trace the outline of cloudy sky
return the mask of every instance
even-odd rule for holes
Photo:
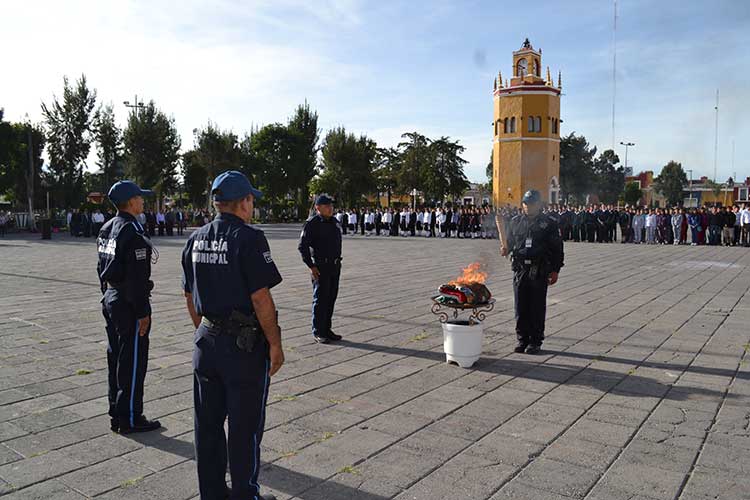
[[[492,143],[492,80],[499,70],[510,75],[512,54],[527,36],[535,47],[543,49],[543,66],[563,73],[562,133],[581,133],[602,150],[611,146],[613,5],[610,0],[537,1],[533,2],[433,0],[428,2],[334,0],[90,1],[3,2],[0,6],[0,46],[3,50],[0,78],[0,107],[5,107],[6,119],[21,120],[26,112],[34,120],[41,120],[40,103],[61,92],[63,75],[75,78],[84,72],[104,103],[114,103],[119,123],[124,124],[127,112],[121,101],[139,96],[173,115],[183,138],[183,150],[192,146],[192,130],[211,120],[240,134],[256,125],[285,121],[298,103],[307,99],[318,112],[323,130],[339,125],[374,138],[382,146],[396,145],[402,132],[417,130],[431,137],[450,136],[465,145],[469,179],[482,182]],[[743,0],[619,0],[616,141],[633,141],[628,160],[635,170],[656,170],[673,158],[694,171],[694,176],[713,175],[715,94],[720,89],[718,178],[750,176],[750,2]],[[732,168],[732,142],[736,147]]]

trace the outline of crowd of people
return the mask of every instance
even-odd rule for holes
[[[563,240],[570,241],[609,243],[618,241],[618,228],[621,243],[675,245],[701,245],[750,246],[750,207],[743,205],[691,208],[675,207],[671,208],[617,207],[602,204],[596,205],[574,207],[551,205],[546,212],[557,220]]]
[[[182,236],[188,224],[188,213],[179,209],[173,209],[155,211],[147,210],[138,216],[138,222],[142,225],[149,236],[173,236],[176,232],[177,236]],[[103,212],[99,209],[91,210],[70,209],[66,214],[66,223],[72,237],[96,237],[104,223],[114,217],[115,213],[107,210]]]
[[[379,236],[465,238],[493,239],[498,237],[494,213],[490,207],[457,207],[447,206],[445,207],[419,207],[415,209],[404,207],[399,209],[389,208],[340,209],[334,215],[341,225],[344,235]]]

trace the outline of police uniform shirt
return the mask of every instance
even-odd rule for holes
[[[234,309],[248,315],[252,312],[251,294],[264,288],[272,288],[281,282],[282,278],[271,256],[269,245],[263,232],[248,225],[240,218],[230,213],[220,213],[214,220],[195,231],[189,238],[182,253],[183,288],[186,293],[191,293],[197,314],[213,320],[228,318]]]
[[[563,243],[560,237],[557,222],[546,214],[540,214],[535,218],[531,218],[525,215],[517,215],[511,219],[508,237],[508,244],[514,258],[514,265],[522,265],[529,261],[533,264],[546,264],[548,271],[559,272],[564,263]]]
[[[108,288],[114,289],[119,298],[123,298],[132,305],[137,318],[143,318],[151,314],[149,299],[152,283],[150,282],[152,245],[146,236],[143,228],[133,215],[119,211],[116,216],[103,225],[99,233],[97,241],[98,259],[97,271],[99,276],[103,292]]]
[[[332,218],[327,219],[317,214],[305,222],[302,230],[298,249],[302,257],[303,262],[309,267],[316,266],[315,261],[319,259],[335,259],[341,257],[342,245],[341,229],[336,219]]]

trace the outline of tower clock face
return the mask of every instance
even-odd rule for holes
[[[517,64],[517,73],[519,77],[523,77],[527,75],[528,73],[528,63],[526,59],[520,59]]]

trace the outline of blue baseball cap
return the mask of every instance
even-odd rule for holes
[[[315,201],[315,205],[329,205],[333,204],[333,199],[328,196],[329,195],[323,194],[317,197]]]
[[[110,201],[116,204],[123,203],[134,197],[139,196],[151,195],[154,193],[150,190],[144,190],[132,181],[128,180],[123,180],[115,183],[110,189],[108,193],[108,197]]]
[[[262,192],[254,188],[247,177],[241,172],[232,170],[224,172],[215,178],[212,184],[211,191],[212,197],[214,201],[224,202],[241,199],[251,194],[257,199],[262,198]]]

